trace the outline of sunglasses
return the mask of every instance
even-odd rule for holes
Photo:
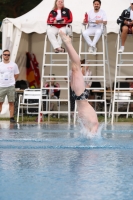
[[[9,58],[10,54],[3,54],[4,56],[8,56]]]

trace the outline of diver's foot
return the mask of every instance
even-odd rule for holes
[[[71,43],[71,38],[63,32],[61,31],[60,30],[59,34],[65,44]]]

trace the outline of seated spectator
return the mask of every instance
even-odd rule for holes
[[[127,34],[133,34],[133,0],[129,1],[131,2],[130,7],[127,9],[123,10],[123,11],[121,15],[117,20],[118,25],[120,22],[121,24],[121,46],[118,52],[120,53],[124,52],[124,47],[127,36]]]
[[[65,49],[61,47],[62,43],[61,37],[58,35],[56,39],[56,36],[60,30],[65,33],[67,34],[68,33],[71,31],[69,27],[68,26],[66,30],[66,25],[73,22],[72,21],[73,19],[72,14],[70,10],[64,6],[64,0],[55,0],[55,4],[53,9],[54,10],[50,11],[47,21],[48,26],[49,24],[47,31],[48,37],[55,51],[55,53],[64,52],[65,52]]]
[[[89,24],[88,28],[84,31],[83,32],[83,36],[85,40],[89,46],[89,50],[88,48],[89,53],[91,53],[95,54],[97,50],[96,46],[96,42],[97,43],[99,39],[102,34],[103,30],[103,24],[106,25],[107,23],[107,19],[105,11],[104,11],[100,9],[101,5],[101,1],[99,0],[94,0],[93,3],[94,9],[89,11],[88,14],[88,20]],[[94,35],[93,42],[90,37],[88,36],[93,35]],[[85,24],[85,19],[84,22]]]
[[[53,77],[54,78],[51,78],[49,82],[46,82],[44,87],[48,87],[53,88],[48,90],[47,89],[47,94],[49,94],[49,98],[52,99],[58,99],[60,96],[60,89],[59,91],[60,86],[59,83],[58,83],[54,80],[57,80]],[[57,101],[53,101],[51,102],[50,103],[50,111],[58,111],[57,106],[58,106],[57,102],[58,103]],[[51,116],[56,117],[58,116],[54,114]],[[53,76],[55,75],[53,74],[52,74]]]

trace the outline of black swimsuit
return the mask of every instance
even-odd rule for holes
[[[83,93],[79,96],[76,95],[74,91],[72,91],[72,96],[73,96],[75,100],[84,100],[88,99],[89,95],[89,92],[86,88]]]

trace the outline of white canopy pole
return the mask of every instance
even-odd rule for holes
[[[2,22],[2,50],[6,49],[6,41],[7,35],[8,23],[4,22],[3,24]]]
[[[23,32],[16,27],[13,30],[13,24],[8,21],[4,20],[2,26],[2,50],[3,50],[7,49],[11,51],[11,60],[15,62],[15,61],[17,54],[18,50],[21,37],[22,33]]]
[[[20,31],[17,27],[15,27],[13,37],[13,43],[11,53],[11,59],[14,63],[16,59],[19,46],[22,33],[21,29]]]

